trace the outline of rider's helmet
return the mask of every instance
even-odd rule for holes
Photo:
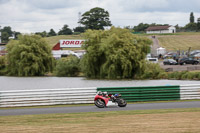
[[[98,95],[102,95],[104,94],[100,91],[98,91],[97,93]]]

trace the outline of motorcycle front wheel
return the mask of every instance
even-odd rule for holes
[[[127,103],[124,99],[119,99],[118,102],[118,106],[121,107],[126,107]]]
[[[105,103],[102,99],[98,99],[94,101],[94,104],[99,108],[104,108],[105,107]]]

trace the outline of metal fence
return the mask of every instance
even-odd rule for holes
[[[183,100],[196,99],[200,99],[200,84],[194,84],[192,85],[180,85],[180,97],[181,95],[180,99]]]
[[[196,99],[200,99],[200,84],[195,84],[197,85],[192,85],[170,86],[156,86],[124,87],[110,87],[98,88],[94,87],[88,88],[72,88],[50,89],[46,89],[24,90],[1,91],[0,92],[0,107],[6,107],[29,106],[52,105],[69,104],[93,103],[94,97],[97,91],[106,91],[112,93],[121,93],[123,98],[127,101],[129,102],[142,101],[152,101],[175,100],[179,100]]]
[[[173,100],[178,100],[180,99],[180,95],[179,90],[180,92],[179,86],[148,86],[144,87],[144,86],[142,87],[115,87],[101,88],[97,88],[98,91],[107,91],[109,93],[120,93],[125,100],[130,102],[145,101],[156,101]]]
[[[26,90],[22,90],[4,91],[0,91],[0,107],[8,107],[27,106],[32,106],[49,105],[68,104],[72,104],[89,103],[93,103],[94,97],[96,93],[96,87],[92,87],[94,88],[71,88],[51,89],[46,89]]]

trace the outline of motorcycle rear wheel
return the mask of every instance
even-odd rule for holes
[[[118,101],[118,106],[121,107],[126,107],[127,103],[125,100],[120,98]]]
[[[94,101],[94,104],[99,108],[104,108],[105,107],[105,103],[102,99],[98,99]]]

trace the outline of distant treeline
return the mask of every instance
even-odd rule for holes
[[[178,32],[196,32],[200,31],[200,17],[196,19],[198,20],[195,23],[195,19],[193,11],[192,13],[191,11],[189,19],[189,23],[182,27],[177,24],[178,25],[175,25],[177,33]],[[147,32],[145,30],[150,26],[155,26],[170,25],[168,24],[158,24],[154,23],[150,24],[144,23],[139,23],[138,25],[133,27],[129,26],[124,27],[128,29],[129,29],[135,32],[136,33],[143,33]]]
[[[94,29],[98,30],[100,29],[104,29],[104,26],[110,26],[112,25],[109,19],[109,13],[103,9],[101,8],[94,8],[89,11],[85,12],[82,16],[82,18],[78,23],[82,24],[84,26],[80,26],[73,28],[75,29],[70,29],[68,25],[66,24],[56,33],[52,27],[50,30],[51,31],[36,32],[35,34],[39,35],[43,37],[47,37],[59,35],[66,35],[79,34],[84,32],[88,29]],[[175,27],[177,32],[196,32],[200,31],[200,17],[196,19],[197,21],[195,22],[194,12],[191,12],[189,18],[189,23],[182,27],[177,24]],[[144,23],[140,23],[136,26],[125,26],[124,28],[128,29],[132,32],[137,33],[143,33],[147,32],[145,30],[150,26],[155,26],[168,25],[170,24],[158,24],[154,23],[150,24]],[[0,30],[2,33],[2,41],[3,43],[7,43],[9,41],[9,37],[16,39],[17,39],[19,34],[21,34],[21,33],[16,31],[12,31],[10,26],[5,26],[4,28]],[[93,18],[97,18],[95,17],[100,18],[98,17],[103,18],[99,20],[105,20],[103,21],[96,21],[100,19],[97,19],[93,20]],[[106,16],[103,15],[105,12]]]

